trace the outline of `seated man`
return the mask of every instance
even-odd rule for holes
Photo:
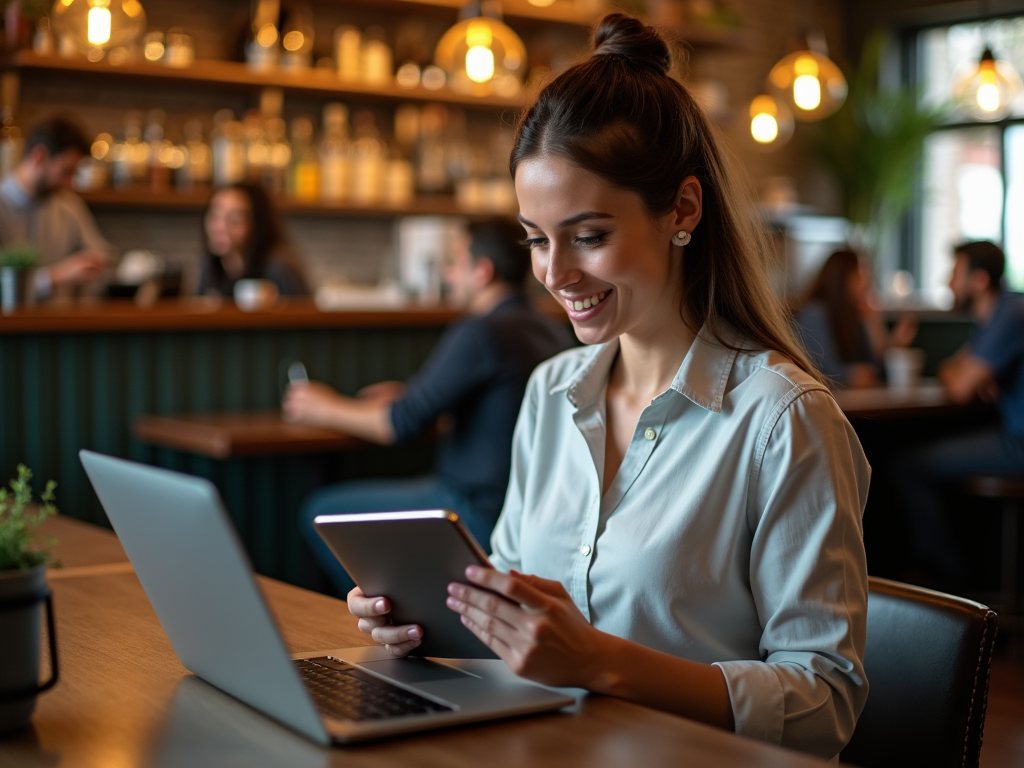
[[[993,242],[967,242],[955,248],[955,261],[950,284],[958,309],[972,314],[976,325],[967,345],[939,367],[939,378],[952,401],[967,402],[979,398],[997,403],[1002,423],[929,445],[906,457],[898,469],[897,482],[902,489],[912,528],[917,564],[928,574],[941,580],[941,587],[956,588],[963,584],[965,573],[963,553],[952,532],[951,511],[943,508],[943,486],[954,485],[972,474],[1024,475],[1024,296],[1005,290],[1002,279],[1005,267],[1004,253]]]
[[[60,292],[93,282],[103,271],[116,251],[100,234],[90,213],[81,198],[70,190],[76,167],[89,152],[89,144],[79,129],[73,124],[61,118],[54,118],[35,125],[28,134],[24,158],[0,185],[0,246],[28,244],[36,250],[40,264],[34,276],[33,298],[40,300]]]
[[[304,503],[302,529],[319,562],[342,595],[352,587],[352,582],[311,526],[315,515],[440,508],[455,510],[484,548],[489,550],[490,535],[502,506],[510,472],[512,435],[527,381],[537,364],[574,344],[568,327],[530,309],[523,288],[530,265],[530,255],[520,243],[522,228],[507,221],[493,221],[470,226],[470,243],[461,245],[444,271],[453,302],[466,308],[468,316],[449,327],[423,368],[405,386],[391,381],[365,388],[357,398],[345,397],[322,383],[292,384],[284,397],[283,412],[288,421],[330,427],[373,442],[388,444],[409,440],[433,426],[441,415],[451,416],[451,426],[441,437],[434,476],[420,479],[349,482],[317,491]]]

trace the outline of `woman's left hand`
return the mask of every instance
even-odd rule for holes
[[[575,605],[560,582],[515,572],[505,574],[489,568],[470,566],[465,575],[473,586],[454,582],[448,586],[447,606],[461,615],[462,623],[503,660],[512,671],[523,677],[546,685],[589,688],[598,670],[597,664],[606,635],[592,627]]]

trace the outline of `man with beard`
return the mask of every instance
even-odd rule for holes
[[[1000,423],[930,444],[905,457],[898,468],[897,486],[902,489],[914,540],[916,565],[934,585],[949,589],[960,588],[966,575],[963,549],[955,537],[956,516],[942,501],[968,475],[1024,475],[1024,297],[1004,288],[1005,256],[998,246],[985,240],[957,245],[950,286],[954,294],[956,310],[972,315],[976,325],[966,346],[939,366],[939,379],[951,400],[964,403],[979,399],[996,403],[1000,412]]]
[[[18,166],[0,183],[0,246],[29,245],[36,251],[39,263],[32,282],[33,299],[40,300],[87,284],[99,277],[114,254],[114,248],[100,234],[93,218],[82,200],[70,190],[76,167],[89,152],[89,144],[79,129],[64,118],[52,118],[34,126],[27,137],[25,156]]]

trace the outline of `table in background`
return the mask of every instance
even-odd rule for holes
[[[841,389],[833,393],[837,402],[848,419],[898,419],[924,417],[960,417],[974,415],[984,416],[992,413],[992,406],[977,402],[965,404],[952,402],[938,381],[925,380],[915,387],[908,389],[898,389],[887,387],[875,387],[859,389]]]
[[[62,677],[56,688],[40,697],[31,730],[0,742],[0,768],[109,768],[113,766],[176,768],[205,768],[230,764],[258,768],[322,768],[331,764],[352,768],[403,765],[445,768],[560,767],[713,765],[722,768],[754,766],[797,768],[826,765],[822,761],[611,698],[592,696],[566,711],[422,734],[344,748],[322,749],[192,676],[180,665],[138,581],[112,534],[59,518],[47,522],[47,532],[61,539],[56,554],[74,567],[51,571]],[[288,647],[295,652],[365,644],[343,602],[262,577],[258,581],[279,623]]]

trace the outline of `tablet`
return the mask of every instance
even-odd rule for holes
[[[454,581],[466,582],[465,568],[473,564],[490,567],[486,554],[454,513],[446,510],[323,515],[314,518],[315,528],[365,595],[387,597],[392,603],[391,620],[396,625],[417,624],[423,628],[423,640],[415,651],[415,655],[448,658],[496,658],[495,654],[459,621],[461,616],[446,606],[448,584]]]

